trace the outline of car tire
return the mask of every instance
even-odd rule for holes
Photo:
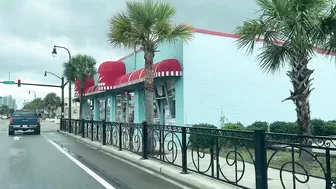
[[[14,135],[14,131],[8,130],[8,134],[9,136]]]
[[[37,129],[33,132],[35,132],[35,134],[40,135],[40,129]]]

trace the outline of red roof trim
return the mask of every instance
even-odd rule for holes
[[[237,39],[241,37],[238,35],[228,33],[220,32],[209,30],[197,28],[193,28],[192,30],[197,33],[200,33],[210,35],[219,36],[224,37],[235,38]],[[328,51],[323,49],[317,48],[316,49],[317,53],[325,55],[329,55],[334,56],[336,55],[336,52],[328,54]],[[131,53],[119,59],[118,61],[121,61],[126,59],[134,55],[134,51]],[[255,40],[261,42],[265,40],[261,38],[257,39]],[[143,51],[139,49],[135,51],[136,54],[137,53]],[[283,42],[278,42],[279,44],[283,44]]]

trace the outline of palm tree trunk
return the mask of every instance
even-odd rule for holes
[[[284,100],[293,100],[296,107],[297,119],[297,123],[299,127],[299,135],[306,135],[311,136],[310,113],[309,95],[313,89],[310,89],[312,79],[310,77],[314,70],[309,70],[307,66],[309,61],[306,56],[302,57],[303,56],[298,56],[299,59],[292,64],[292,70],[287,73],[291,80],[294,90],[294,92],[291,91],[290,97]],[[309,153],[312,153],[312,148],[306,147],[300,150],[300,159],[303,161],[309,161],[313,160],[313,156]],[[302,144],[305,145],[311,146],[310,140],[302,140]]]
[[[145,70],[146,74],[144,83],[145,91],[145,114],[146,122],[150,124],[153,124],[154,120],[154,109],[153,105],[154,97],[153,93],[154,91],[154,81],[153,68],[153,64],[154,52],[152,51],[145,51],[144,57],[145,61]],[[151,151],[152,153],[154,144],[153,143],[153,139],[151,130],[148,127],[148,149],[150,153]]]

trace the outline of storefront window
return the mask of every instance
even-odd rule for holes
[[[117,95],[116,100],[116,121],[118,122],[122,122],[133,123],[134,121],[134,92],[125,92],[122,94]]]
[[[105,100],[99,100],[99,105],[98,103],[99,111],[99,118],[100,120],[104,120],[109,121],[109,114],[108,99],[103,99]]]
[[[175,123],[176,112],[175,109],[175,80],[171,79],[173,80],[162,81],[158,83],[157,82],[155,86],[154,105],[154,122],[157,123],[161,123],[165,124],[174,125]]]
[[[125,122],[123,111],[123,105],[122,107],[123,102],[122,97],[123,95],[120,94],[116,96],[116,112],[115,110],[116,116],[116,121],[119,122]]]
[[[111,106],[110,107],[111,103],[111,99],[109,98],[107,99],[106,110],[106,116],[107,114],[106,120],[109,121],[111,120],[110,116],[110,112]]]

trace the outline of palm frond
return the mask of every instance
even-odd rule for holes
[[[167,21],[171,20],[172,18],[176,13],[176,8],[170,4],[162,1],[163,2],[158,2],[155,11],[155,17],[157,20],[159,22],[164,20]]]
[[[69,80],[74,83],[76,79],[80,79],[80,80],[85,82],[87,78],[96,74],[96,70],[95,65],[96,65],[96,61],[92,56],[79,54],[77,55],[73,56],[70,64],[68,62],[64,63],[64,76]]]
[[[127,14],[123,12],[122,12],[120,13],[119,13],[110,20],[110,29],[108,35],[108,40],[112,46],[117,47],[121,47],[132,48],[136,43],[137,45],[141,44],[141,40],[144,40],[144,36],[139,35],[138,29],[133,26],[133,24],[131,20]]]
[[[273,74],[277,72],[286,65],[286,62],[290,61],[291,51],[291,50],[287,44],[282,45],[274,44],[271,43],[260,48],[261,52],[256,58],[260,61],[259,65],[262,70],[268,74]]]
[[[74,83],[76,79],[76,71],[74,66],[72,66],[74,65],[68,62],[64,62],[63,65],[63,76],[70,82]]]
[[[261,38],[262,37],[268,36],[269,40],[266,39],[265,42],[268,42],[273,40],[276,38],[272,35],[271,31],[273,31],[263,20],[257,19],[259,20],[252,20],[244,22],[243,26],[237,28],[235,34],[236,34],[242,37],[237,40],[237,45],[239,49],[241,49],[246,48],[246,52],[251,54],[254,51],[257,40]]]
[[[290,15],[288,11],[289,0],[288,1],[280,0],[257,0],[256,4],[260,6],[260,12],[262,12],[262,16],[260,17],[265,17],[273,19],[281,19],[286,18]]]
[[[160,2],[152,0],[145,0],[141,2],[137,1],[130,1],[126,3],[126,11],[116,14],[110,21],[110,27],[108,35],[109,41],[114,47],[120,47],[133,48],[140,45],[144,49],[146,49],[155,52],[160,42],[168,42],[172,43],[181,39],[186,42],[192,39],[192,32],[191,27],[182,24],[176,25],[172,23],[172,19],[176,12],[175,8],[172,4],[165,2]]]
[[[316,27],[312,28],[312,32],[311,30],[312,35],[313,43],[315,47],[321,48],[328,51],[327,55],[331,54],[336,53],[336,5],[335,5],[329,10],[331,11],[326,12],[325,16],[319,19],[318,23],[317,23]]]
[[[173,43],[180,40],[185,43],[186,43],[190,42],[193,38],[193,31],[191,26],[188,26],[184,24],[180,24],[172,27],[172,25],[168,23],[160,22],[162,23],[158,23],[157,30],[157,34],[159,37],[157,41],[160,43],[160,42],[164,42]]]

